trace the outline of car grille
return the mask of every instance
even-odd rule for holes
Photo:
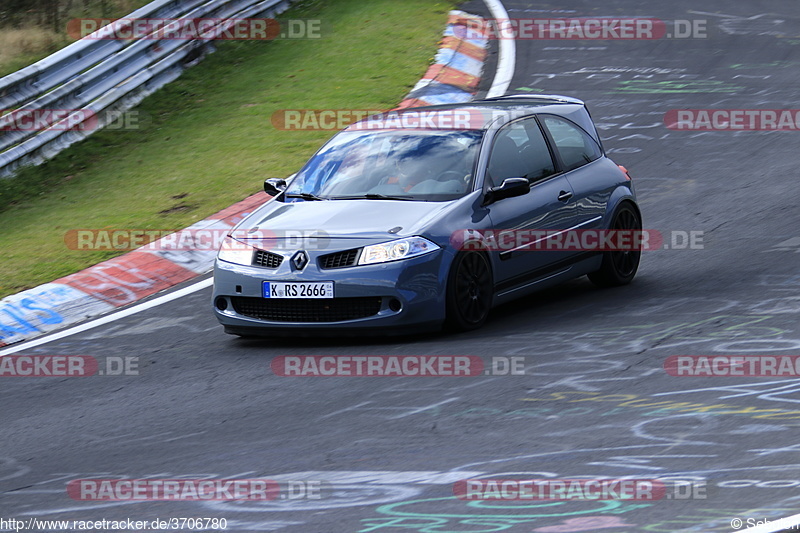
[[[348,250],[325,255],[319,258],[320,264],[320,268],[325,269],[333,269],[347,267],[355,265],[357,259],[360,251],[360,249],[351,249],[353,250]]]
[[[277,269],[281,264],[283,260],[283,256],[281,255],[266,251],[261,250],[257,250],[254,255],[252,265],[273,269]]]
[[[242,315],[262,320],[282,322],[302,322],[311,323],[332,322],[352,320],[374,316],[381,310],[382,297],[369,297],[318,299],[270,299],[246,297],[231,297],[232,303],[236,312]]]

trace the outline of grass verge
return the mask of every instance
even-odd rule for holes
[[[271,114],[282,109],[385,109],[395,106],[423,74],[433,57],[449,11],[455,4],[450,0],[338,0],[326,2],[306,0],[282,17],[321,19],[326,30],[322,39],[261,41],[233,41],[221,43],[217,52],[141,104],[138,109],[147,126],[131,131],[102,131],[67,150],[43,166],[27,168],[0,189],[0,226],[4,231],[0,233],[0,297],[67,275],[119,254],[115,252],[68,250],[63,235],[71,229],[121,228],[142,229],[180,229],[260,190],[265,177],[284,177],[297,170],[333,131],[280,131],[271,126]]]

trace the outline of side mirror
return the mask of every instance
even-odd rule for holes
[[[530,193],[530,185],[527,178],[522,177],[506,178],[501,185],[492,188],[488,190],[484,199],[484,206],[502,199],[520,196]]]
[[[287,184],[285,180],[278,178],[270,178],[265,180],[264,185],[264,189],[266,193],[272,196],[275,196],[280,193],[286,188]]]

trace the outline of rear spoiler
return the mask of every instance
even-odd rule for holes
[[[557,95],[512,94],[514,95],[507,95],[483,99],[486,101],[505,101],[519,99],[517,100],[530,101],[539,101],[557,103],[576,104],[585,106],[585,103],[581,100],[567,96]]]

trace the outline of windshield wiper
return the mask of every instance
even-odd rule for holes
[[[287,198],[300,198],[309,201],[316,201],[327,200],[327,198],[323,198],[307,192],[303,192],[301,193],[286,193],[285,196]]]
[[[391,200],[410,201],[414,201],[414,197],[400,196],[394,196],[386,195],[375,193],[369,193],[362,195],[342,196],[332,197],[331,200],[345,200],[358,199],[381,200]]]

